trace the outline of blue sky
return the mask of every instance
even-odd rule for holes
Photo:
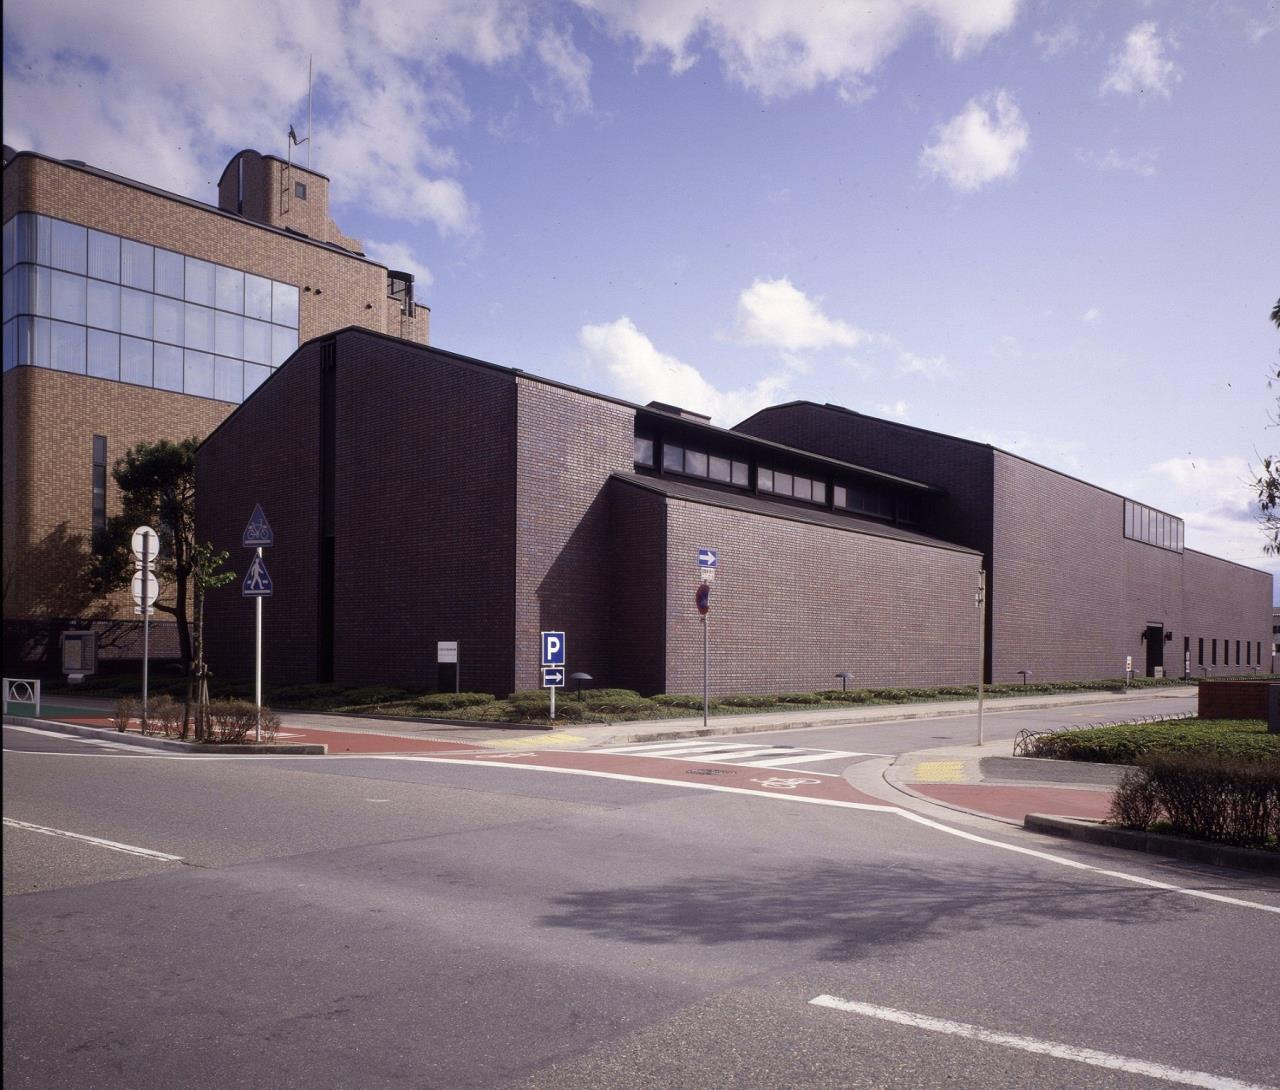
[[[1280,293],[1280,124],[1280,4],[1272,0],[1049,2],[1030,0],[886,0],[870,5],[778,0],[467,0],[399,3],[247,0],[114,6],[77,0],[5,2],[4,141],[16,147],[76,158],[211,202],[222,165],[242,146],[283,155],[288,125],[305,133],[307,57],[315,60],[314,167],[332,176],[335,220],[375,257],[417,272],[436,345],[640,401],[671,400],[730,425],[768,402],[805,397],[989,442],[1186,517],[1187,545],[1276,572],[1250,511],[1249,468],[1278,445],[1268,417],[1280,338],[1267,315]]]

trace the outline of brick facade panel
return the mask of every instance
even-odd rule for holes
[[[977,554],[937,548],[669,499],[667,541],[667,691],[702,692],[702,627],[694,599],[699,580],[695,555],[701,547],[718,548],[719,566],[711,597],[711,685],[712,693],[806,691],[838,687],[837,672],[851,672],[850,687],[973,683],[977,668],[977,616],[972,595],[981,561]]]
[[[611,578],[605,605],[608,613],[612,639],[609,675],[598,680],[599,685],[634,689],[647,695],[665,690],[666,646],[667,583],[666,504],[664,497],[614,479],[609,488]]]
[[[1192,639],[1191,653],[1192,671],[1196,676],[1244,676],[1270,671],[1272,575],[1188,549],[1183,552],[1185,577],[1183,611],[1188,632]],[[1199,667],[1199,641],[1204,638],[1204,670]],[[1213,640],[1217,642],[1217,664],[1212,663]],[[1230,664],[1225,653],[1229,642]],[[1259,648],[1263,659],[1259,665]],[[1239,643],[1239,662],[1236,652]]]

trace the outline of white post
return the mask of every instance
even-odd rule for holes
[[[550,691],[550,720],[555,721],[556,687],[553,685],[549,687]]]
[[[978,639],[978,678],[977,682],[978,720],[978,746],[984,745],[983,730],[984,670],[985,660],[985,616],[986,572],[984,568],[980,571],[979,588],[975,597],[978,609],[979,620]]]
[[[144,619],[144,651],[143,674],[142,715],[142,729],[145,734],[148,722],[149,653],[150,582],[151,578],[149,548],[150,533],[143,533],[142,538],[143,593],[141,602]]]
[[[708,616],[705,612],[702,616],[703,626],[704,675],[703,680],[703,724],[705,730],[708,726],[709,700],[709,629]]]
[[[256,715],[255,742],[261,742],[262,670],[262,595],[258,594],[255,599],[256,631],[255,678],[255,695]],[[257,547],[256,552],[256,558],[260,563],[262,556],[262,547]]]

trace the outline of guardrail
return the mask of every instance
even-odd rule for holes
[[[3,678],[3,713],[8,715],[10,703],[34,704],[36,718],[40,716],[41,690],[41,683],[39,679],[33,679]]]
[[[1048,736],[1112,726],[1137,725],[1148,723],[1165,722],[1197,718],[1197,712],[1188,712],[1174,715],[1158,714],[1102,721],[1086,724],[1073,724],[1041,729],[1024,728],[1016,735],[1012,752],[1013,756],[1030,756],[1029,750],[1037,739]]]

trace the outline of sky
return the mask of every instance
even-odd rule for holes
[[[632,400],[673,402],[729,427],[767,404],[807,398],[989,443],[1184,517],[1186,545],[1277,574],[1280,559],[1265,555],[1248,482],[1263,456],[1275,452],[1280,334],[1268,316],[1280,293],[1280,0],[885,0],[841,3],[813,0],[221,0],[215,1],[5,0],[3,142],[100,167],[213,204],[223,166],[242,147],[285,156],[289,125],[307,134],[309,59],[314,67],[311,142],[293,153],[330,177],[333,218],[376,259],[415,274],[437,346]]]

